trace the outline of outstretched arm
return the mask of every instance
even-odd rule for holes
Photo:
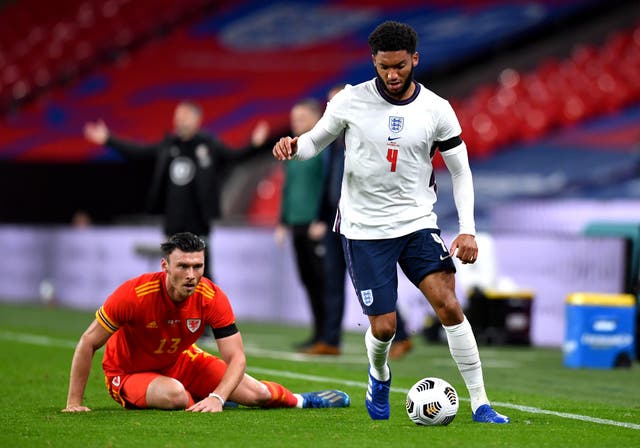
[[[116,150],[124,156],[128,158],[145,158],[156,155],[159,145],[158,143],[150,144],[143,144],[121,139],[113,135],[103,120],[100,119],[94,122],[88,122],[84,125],[83,134],[86,140],[97,145],[105,145]]]
[[[255,126],[252,131],[250,144],[241,148],[234,148],[230,147],[211,135],[207,134],[210,139],[210,145],[215,151],[220,159],[235,164],[244,162],[256,156],[264,154],[265,147],[271,131],[268,122],[264,120],[260,120]]]
[[[71,365],[68,395],[66,407],[61,411],[66,412],[84,412],[91,410],[83,404],[83,397],[88,379],[91,369],[93,357],[96,351],[105,344],[111,335],[95,319],[81,337],[79,342],[76,347]]]
[[[343,111],[349,109],[349,96],[344,93],[349,89],[346,88],[336,94],[327,105],[325,112],[320,119],[313,127],[310,131],[304,133],[298,137],[283,137],[276,143],[273,149],[273,156],[278,160],[289,160],[295,156],[296,159],[305,160],[312,158],[325,149],[342,133],[347,126],[347,122]]]
[[[273,152],[274,157],[278,160],[288,160],[295,157],[302,160],[306,160],[314,157],[319,153],[326,148],[336,139],[339,134],[332,134],[325,130],[321,124],[322,119],[314,128],[298,137],[283,137],[274,145]]]

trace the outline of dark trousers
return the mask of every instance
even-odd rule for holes
[[[340,235],[332,231],[328,231],[325,237],[325,245],[326,249],[325,262],[326,281],[325,284],[325,311],[326,317],[321,338],[322,341],[330,345],[339,346],[341,342],[342,323],[345,305],[345,289],[346,267]]]
[[[402,341],[409,339],[409,335],[406,329],[406,325],[398,309],[396,307],[396,331],[394,340],[395,342]]]
[[[204,264],[205,262],[204,276],[214,282],[213,273],[213,260],[211,254],[212,248],[210,247],[211,241],[209,234],[205,235],[207,236],[199,235],[201,239],[205,241],[206,244]]]
[[[302,283],[306,291],[310,306],[313,320],[313,326],[311,342],[316,342],[320,340],[325,318],[324,293],[324,261],[325,249],[323,240],[318,241],[310,239],[308,235],[309,224],[292,226],[292,233],[298,271]]]

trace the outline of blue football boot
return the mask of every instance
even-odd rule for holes
[[[389,395],[391,382],[391,373],[388,381],[380,381],[374,378],[369,371],[369,378],[365,401],[367,410],[371,419],[376,420],[384,420],[389,419],[390,413]]]
[[[329,408],[348,407],[350,404],[350,396],[344,392],[337,390],[328,390],[324,391],[302,393],[303,401],[302,408]]]
[[[480,406],[473,415],[473,421],[477,422],[486,423],[504,424],[510,422],[510,418],[506,416],[497,413],[489,404],[485,404]]]

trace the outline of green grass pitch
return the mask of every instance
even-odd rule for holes
[[[362,334],[346,333],[343,355],[333,358],[296,355],[291,350],[292,344],[307,337],[306,328],[240,322],[248,359],[248,373],[258,378],[278,381],[296,392],[338,388],[351,394],[352,406],[345,409],[290,409],[266,410],[243,408],[230,409],[218,414],[194,414],[181,411],[125,411],[110,399],[105,389],[100,365],[102,350],[97,354],[84,401],[94,411],[80,414],[60,413],[66,402],[69,367],[74,345],[93,317],[93,312],[40,307],[0,304],[0,447],[400,447],[613,447],[638,446],[640,439],[640,368],[637,361],[631,369],[610,370],[567,369],[563,367],[561,351],[552,349],[501,347],[480,347],[488,393],[495,407],[513,420],[510,425],[487,425],[472,423],[467,392],[445,346],[425,343],[419,335],[415,336],[416,348],[403,360],[392,362],[391,418],[387,421],[370,421],[364,406],[367,366]],[[448,427],[419,427],[410,422],[404,408],[406,392],[414,382],[425,376],[442,377],[455,386],[462,400],[457,417]]]

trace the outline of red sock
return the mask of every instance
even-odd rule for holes
[[[260,381],[267,386],[271,395],[271,399],[269,401],[262,405],[262,407],[267,408],[272,408],[295,407],[298,401],[294,394],[283,386],[277,383],[269,381]]]

